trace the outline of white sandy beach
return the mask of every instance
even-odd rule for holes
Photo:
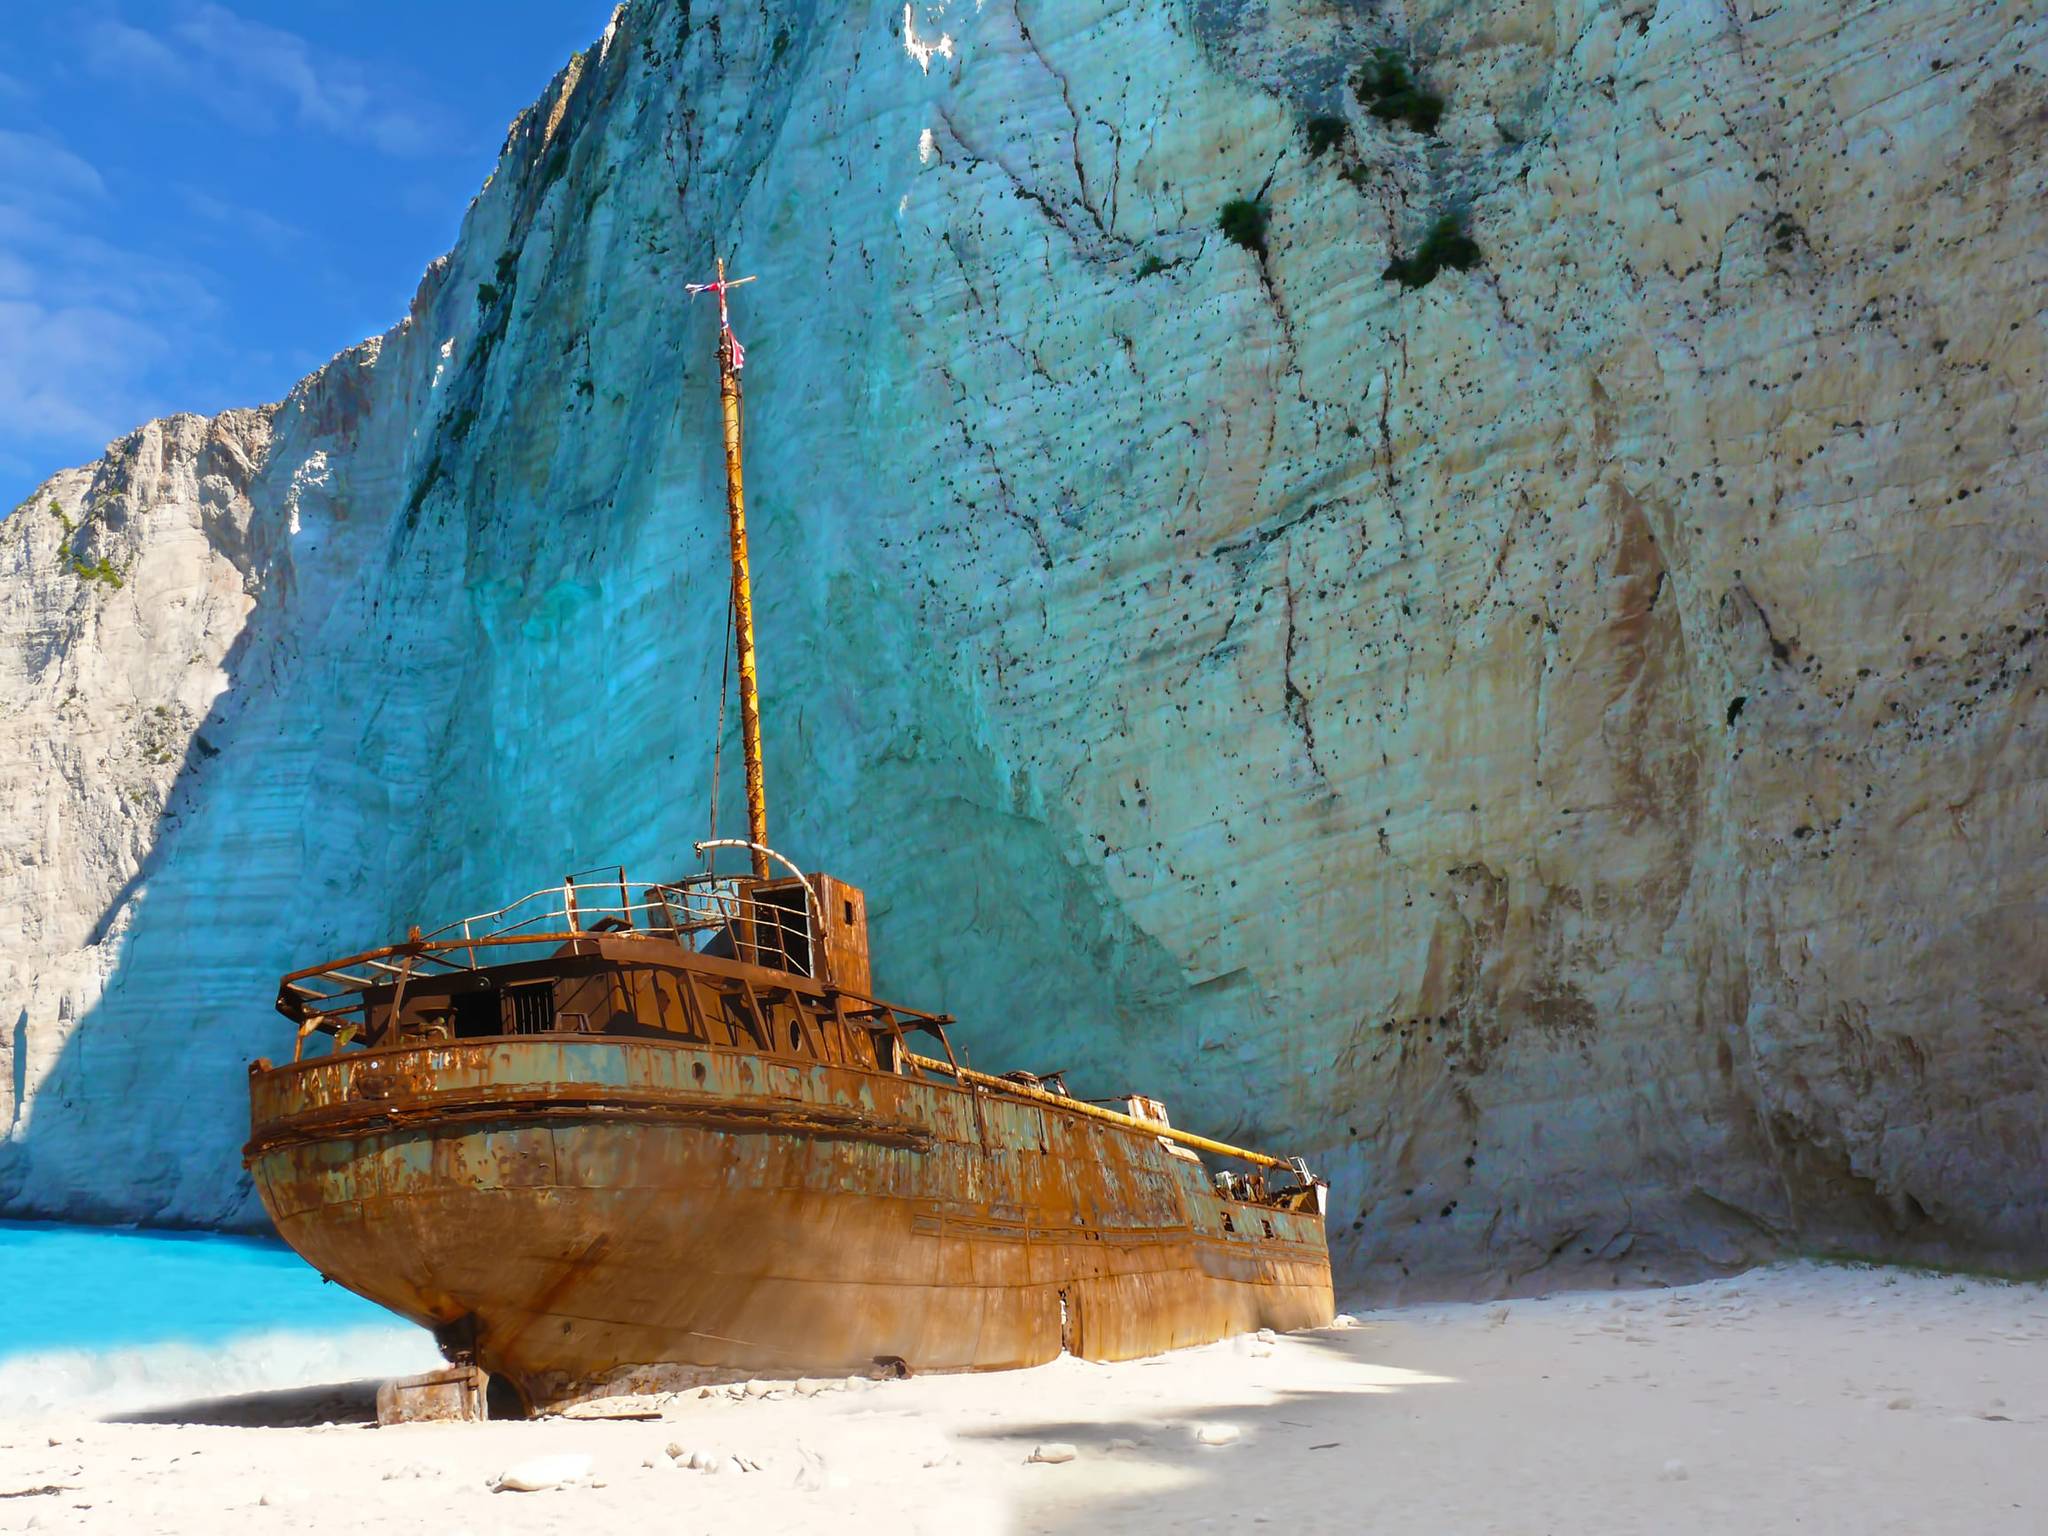
[[[1106,1366],[1067,1360],[1030,1372],[958,1377],[665,1400],[659,1419],[367,1427],[363,1388],[182,1405],[143,1423],[48,1415],[0,1422],[0,1531],[436,1531],[863,1529],[934,1533],[1201,1530],[1563,1532],[2037,1532],[2048,1522],[2048,1289],[1878,1269],[1794,1265],[1680,1289],[1363,1313],[1357,1326]],[[588,1472],[546,1492],[491,1492],[501,1473],[539,1458],[586,1458]],[[1069,1462],[1031,1462],[1035,1447],[1071,1445]],[[708,1473],[671,1458],[670,1446],[718,1466]]]

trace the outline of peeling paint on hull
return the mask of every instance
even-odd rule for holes
[[[1327,1324],[1334,1309],[1322,1216],[1220,1197],[1199,1164],[1149,1135],[947,1082],[658,1041],[532,1036],[343,1054],[252,1073],[251,1171],[279,1233],[326,1276],[446,1336],[473,1331],[476,1361],[543,1408],[599,1392],[753,1375],[845,1374],[894,1356],[919,1372],[1037,1365],[1063,1352],[1109,1361],[1202,1343],[1254,1328],[1292,1329]]]

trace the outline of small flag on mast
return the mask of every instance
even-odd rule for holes
[[[719,298],[721,334],[724,341],[730,348],[731,366],[736,373],[744,366],[744,350],[731,329],[726,295],[730,288],[755,280],[754,276],[728,280],[724,276],[724,264],[719,260],[719,276],[714,282],[686,285],[687,290],[692,296],[710,291],[716,293]]]

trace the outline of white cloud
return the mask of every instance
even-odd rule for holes
[[[265,212],[221,198],[203,188],[189,184],[179,184],[178,191],[187,208],[200,218],[241,239],[251,240],[275,252],[299,245],[306,237],[300,228]]]
[[[106,78],[132,84],[145,79],[186,86],[192,79],[189,61],[151,33],[110,17],[98,19],[83,32],[83,49],[86,62],[93,72]]]
[[[62,462],[77,462],[163,407],[149,383],[172,353],[173,323],[204,322],[219,306],[203,280],[174,259],[126,248],[92,231],[104,209],[105,185],[93,165],[50,137],[0,131],[0,464],[18,486],[21,464],[44,472]]]
[[[243,17],[209,0],[187,8],[170,26],[154,32],[106,17],[87,30],[84,52],[88,67],[103,78],[131,83],[145,81],[189,95],[226,120],[252,130],[276,126],[282,118],[397,157],[431,153],[446,141],[445,116],[436,106],[406,101],[384,87],[371,67],[342,55],[320,52],[302,35]]]
[[[47,136],[0,129],[0,197],[41,202],[54,198],[69,202],[100,199],[106,192],[105,182],[93,165]]]
[[[0,300],[0,415],[10,447],[103,445],[148,415],[140,403],[140,378],[168,350],[162,332],[143,318],[105,305],[47,304],[33,301]]]

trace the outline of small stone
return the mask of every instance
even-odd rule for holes
[[[1274,1331],[1268,1327],[1257,1330],[1256,1337],[1259,1342],[1270,1344],[1274,1342],[1276,1337]]]
[[[1358,1318],[1350,1314],[1339,1313],[1334,1317],[1330,1326],[1336,1329],[1353,1329],[1359,1326]]]
[[[745,1383],[743,1390],[745,1396],[751,1398],[761,1398],[767,1396],[772,1389],[772,1385],[766,1381],[756,1378]]]
[[[1889,1400],[1885,1406],[1890,1410],[1906,1410],[1915,1407],[1915,1401],[1912,1396],[1902,1394]]]
[[[389,1481],[406,1480],[423,1480],[445,1476],[445,1468],[423,1463],[410,1463],[400,1467],[388,1470],[383,1475],[383,1480]]]
[[[692,1453],[678,1442],[670,1442],[665,1449],[666,1456],[672,1461],[686,1461]]]
[[[865,1377],[856,1375],[849,1375],[844,1382],[844,1386],[847,1390],[858,1391],[866,1391],[871,1389],[873,1383]]]
[[[1676,1459],[1669,1459],[1664,1462],[1659,1474],[1659,1481],[1671,1482],[1686,1481],[1690,1475],[1683,1461]]]
[[[1137,1442],[1127,1438],[1115,1438],[1108,1443],[1107,1450],[1112,1453],[1133,1451],[1137,1448]]]
[[[585,1454],[558,1454],[536,1457],[516,1464],[500,1474],[491,1484],[494,1491],[531,1492],[541,1491],[588,1476],[592,1466],[592,1458]]]
[[[1061,1464],[1073,1461],[1077,1454],[1075,1446],[1064,1442],[1049,1442],[1036,1446],[1027,1459],[1030,1463]]]
[[[1195,1429],[1194,1438],[1198,1444],[1209,1446],[1222,1446],[1234,1443],[1240,1438],[1240,1430],[1236,1425],[1224,1423],[1202,1424]]]

